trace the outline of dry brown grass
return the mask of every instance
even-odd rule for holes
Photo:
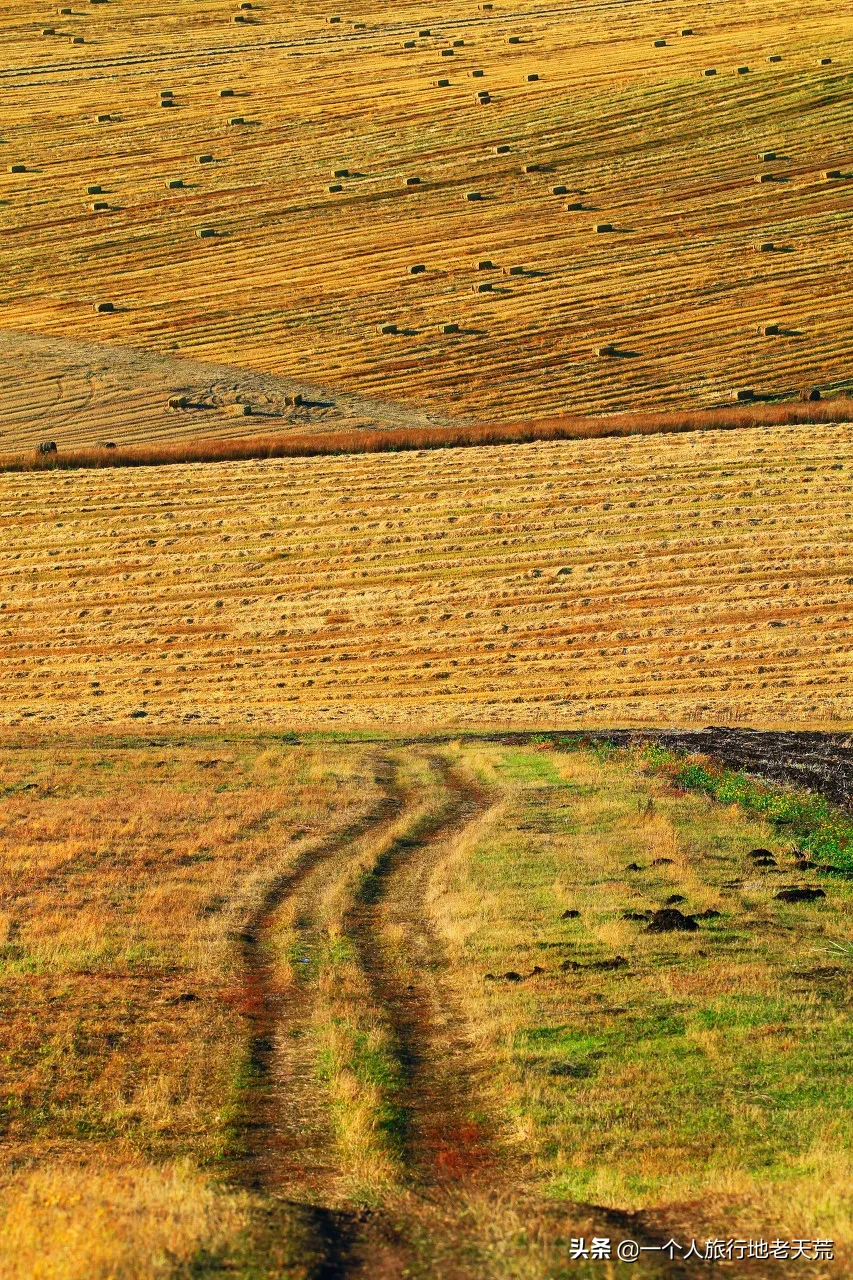
[[[0,223],[7,254],[6,330],[198,356],[455,413],[513,422],[526,415],[715,405],[741,387],[788,395],[811,383],[837,389],[849,383],[850,244],[845,221],[850,182],[823,180],[827,167],[851,171],[846,122],[853,41],[845,9],[810,0],[784,12],[762,0],[705,7],[691,0],[674,17],[635,2],[503,14],[448,0],[439,16],[422,2],[388,8],[373,0],[333,27],[318,0],[271,1],[242,27],[220,3],[84,7],[56,24],[57,32],[83,35],[85,44],[40,35],[41,20],[18,0],[3,10],[5,164],[22,162],[27,173],[3,172]],[[124,415],[95,373],[65,395],[53,368],[29,369],[24,377],[45,421],[85,404],[91,423],[107,400],[110,421],[132,430],[132,404]],[[525,274],[498,277],[490,295],[471,293],[476,259],[525,269]],[[493,102],[474,107],[468,71],[482,67]],[[100,182],[109,210],[92,213],[86,186]],[[326,190],[336,167],[351,169],[339,194]],[[789,252],[756,254],[754,240],[770,240]],[[157,94],[168,83],[177,106],[162,111]],[[625,355],[603,360],[592,351],[611,342]],[[439,55],[449,37],[465,39],[451,59]],[[569,213],[554,184],[586,208]],[[780,336],[760,338],[757,326],[778,322]],[[769,146],[781,159],[765,166],[757,155]],[[609,237],[591,231],[603,219],[617,228]],[[396,337],[376,332],[382,320],[398,324]],[[101,299],[116,303],[108,316],[92,309]],[[472,204],[460,198],[470,188],[487,197]],[[200,226],[215,227],[215,239],[197,240]],[[218,95],[223,86],[236,90],[227,108]],[[225,124],[232,111],[247,119],[244,127]],[[438,331],[447,320],[460,324],[458,335]],[[180,177],[186,187],[167,192],[166,180]],[[432,87],[438,75],[450,76],[448,90]],[[781,180],[755,183],[765,168]],[[651,47],[664,26],[667,48]],[[437,35],[417,39],[422,24]],[[684,22],[696,35],[676,36]]]
[[[290,459],[169,468],[7,475],[0,481],[0,721],[8,726],[234,724],[293,728],[647,724],[724,721],[790,725],[848,721],[851,715],[849,579],[853,574],[845,533],[853,519],[853,433],[847,424],[752,430],[367,456]]]
[[[201,439],[173,444],[144,445],[112,449],[77,449],[44,455],[34,452],[0,457],[0,472],[46,471],[188,464],[193,463],[403,452],[448,448],[467,448],[548,441],[577,440],[721,430],[744,430],[758,427],[849,422],[853,419],[853,401],[844,396],[814,404],[778,404],[676,413],[616,415],[597,418],[567,415],[542,421],[457,427],[424,427],[374,430],[362,429],[305,434],[291,432],[283,436],[256,435],[240,439]]]

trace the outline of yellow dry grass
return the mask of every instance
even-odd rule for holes
[[[649,724],[724,721],[793,726],[848,719],[851,713],[850,525],[853,520],[853,428],[841,425],[636,439],[537,444],[430,453],[3,476],[0,485],[0,721],[10,727],[207,725],[314,727]]]
[[[235,25],[233,7],[218,3],[84,7],[63,18],[45,5],[40,13],[17,2],[6,5],[2,19],[4,126],[0,227],[6,251],[3,328],[35,335],[193,355],[459,414],[514,418],[523,413],[714,404],[742,386],[784,395],[807,383],[849,388],[850,244],[846,229],[852,159],[846,132],[853,48],[851,21],[845,8],[811,0],[783,12],[765,0],[656,7],[644,3],[484,12],[469,0],[387,7],[368,0],[332,26],[322,5],[272,0]],[[82,395],[94,416],[110,389],[80,366],[65,398],[49,362],[31,353],[24,358],[34,402],[72,410]],[[112,400],[111,421],[128,424],[144,388],[129,387],[126,419]],[[478,259],[525,268],[520,276],[474,270]],[[779,323],[780,335],[759,337],[756,327]],[[173,90],[175,106],[162,109],[159,90]],[[774,253],[754,253],[755,240],[774,242]],[[612,342],[623,358],[592,354]],[[377,333],[381,321],[398,325],[397,336]],[[471,292],[485,278],[496,283],[492,293]],[[481,86],[492,94],[489,106],[474,103]],[[100,301],[114,302],[114,314],[94,314]],[[169,428],[160,410],[152,429]]]

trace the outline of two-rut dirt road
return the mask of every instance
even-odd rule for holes
[[[342,885],[348,896],[340,914],[342,932],[356,956],[373,1004],[390,1032],[402,1078],[395,1102],[402,1121],[400,1140],[400,1195],[429,1197],[492,1174],[498,1158],[492,1133],[472,1118],[477,1092],[463,1020],[455,1013],[442,979],[441,947],[429,924],[426,896],[432,869],[454,838],[489,807],[490,797],[433,754],[421,760],[430,772],[430,804],[419,788],[400,785],[400,757],[377,756],[374,770],[385,796],[370,815],[320,848],[308,852],[272,885],[241,935],[244,965],[242,1012],[251,1024],[250,1052],[251,1070],[239,1180],[287,1202],[309,1233],[321,1262],[313,1274],[322,1279],[358,1275],[397,1276],[406,1268],[410,1247],[389,1216],[346,1206],[346,1178],[318,1071],[314,1009],[318,989],[311,962],[328,932],[321,904]],[[282,957],[276,955],[276,935],[289,937],[289,977],[282,979]],[[362,876],[350,884],[353,866],[361,863]]]

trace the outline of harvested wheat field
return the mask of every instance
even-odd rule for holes
[[[375,5],[333,14],[308,1],[251,8],[178,0],[169,7],[111,2],[63,12],[7,4],[0,31],[4,51],[1,222],[5,251],[3,328],[35,336],[188,356],[461,417],[714,405],[744,388],[783,397],[808,384],[849,390],[850,222],[853,162],[847,127],[853,72],[853,32],[845,9],[810,0],[784,12],[765,2],[652,6],[645,3],[504,11],[451,0],[444,7]],[[31,348],[18,371],[59,421],[73,419],[79,385],[55,386],[50,361]],[[135,415],[145,379],[129,396],[128,419]],[[94,378],[89,409],[96,418],[101,388]],[[211,430],[211,416],[196,415],[198,430]]]
[[[153,728],[190,723],[306,729],[633,725],[723,722],[792,727],[851,718],[850,530],[853,523],[853,426],[823,425],[377,455],[108,470],[11,474],[0,481],[0,717],[6,726],[128,726],[133,718]]]

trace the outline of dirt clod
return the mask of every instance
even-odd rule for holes
[[[774,895],[775,899],[791,903],[802,902],[807,902],[826,897],[825,891],[820,888],[807,886],[783,888]]]
[[[561,914],[561,919],[572,919],[580,917],[580,912],[575,909],[568,909]]]
[[[654,912],[645,932],[660,933],[674,931],[697,931],[699,927],[693,917],[684,915],[678,910],[674,908],[666,908]]]

